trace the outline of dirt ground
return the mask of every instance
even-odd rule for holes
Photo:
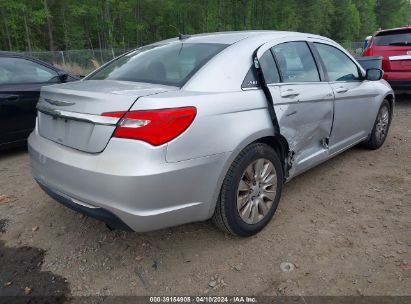
[[[154,295],[206,295],[411,295],[411,95],[397,100],[394,121],[387,141],[380,150],[372,151],[354,148],[291,181],[285,187],[279,209],[270,224],[259,235],[249,238],[239,238],[225,235],[208,222],[191,224],[145,234],[108,230],[102,223],[78,214],[57,203],[43,193],[30,176],[29,159],[25,148],[0,153],[0,295]],[[292,263],[296,269],[284,273],[279,265],[284,262]]]

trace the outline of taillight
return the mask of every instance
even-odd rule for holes
[[[371,56],[372,54],[372,48],[369,46],[364,50],[363,55],[364,56]]]
[[[372,56],[372,49],[373,43],[373,39],[371,38],[368,43],[367,47],[366,48],[363,52],[363,56]]]
[[[196,115],[196,107],[185,107],[183,108],[179,108],[152,110],[135,111],[125,112],[117,112],[103,113],[102,116],[116,117],[121,118],[113,134],[113,137],[135,139],[145,141],[155,146],[161,145],[170,141],[184,132],[192,123]]]

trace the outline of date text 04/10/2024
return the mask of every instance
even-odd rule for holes
[[[155,296],[149,298],[150,303],[256,303],[257,301],[256,297],[240,296],[234,296],[230,297],[224,296],[198,296],[194,297],[186,296]]]

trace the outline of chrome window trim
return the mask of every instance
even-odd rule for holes
[[[39,104],[36,107],[39,112],[55,117],[91,123],[96,125],[115,126],[120,119],[121,118],[101,116],[90,114],[86,114],[75,112],[68,111],[49,108]]]
[[[326,83],[331,84],[336,84],[334,83],[338,84],[351,83],[361,83],[365,80],[346,80],[340,81],[336,80],[338,81],[330,81]]]
[[[281,82],[271,83],[267,83],[267,86],[272,87],[276,86],[293,85],[302,85],[313,84],[317,85],[322,84],[343,83],[363,82],[363,80],[358,79],[354,80],[346,80],[326,81],[311,81],[291,82]]]
[[[313,84],[317,85],[322,84],[326,84],[329,82],[321,81],[309,81],[305,82],[289,82],[271,83],[266,85],[271,87],[275,86],[279,86],[292,85],[306,85]]]
[[[260,87],[254,86],[256,87],[241,88],[243,92],[244,91],[257,90],[261,90],[261,87]]]
[[[398,56],[389,56],[389,60],[392,61],[408,60],[411,60],[411,55],[400,55]]]

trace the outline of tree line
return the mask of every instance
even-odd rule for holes
[[[55,50],[117,48],[129,49],[163,39],[176,36],[180,33],[191,34],[207,32],[255,29],[286,30],[308,32],[327,36],[338,41],[358,41],[371,34],[379,28],[390,28],[406,25],[411,17],[411,5],[409,0],[0,0],[0,49],[11,51],[32,51]]]

